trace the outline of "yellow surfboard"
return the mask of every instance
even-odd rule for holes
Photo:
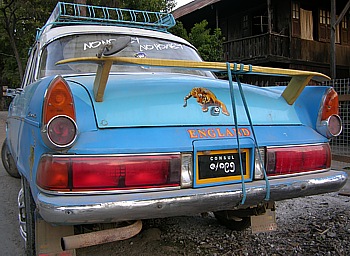
[[[73,58],[62,60],[56,63],[58,65],[72,63],[93,63],[98,64],[96,76],[94,83],[94,95],[97,102],[103,101],[103,97],[110,71],[112,65],[134,65],[147,66],[184,68],[209,71],[215,71],[220,72],[227,71],[227,63],[223,62],[203,62],[183,60],[172,60],[148,58],[115,57],[103,57],[99,58],[95,57],[89,57]],[[274,68],[231,63],[230,64],[230,69],[233,74],[269,75],[272,76],[282,76],[291,77],[289,84],[283,92],[282,97],[291,105],[294,103],[310,80],[323,81],[331,79],[322,73],[289,69]]]

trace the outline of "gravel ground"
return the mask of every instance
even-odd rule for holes
[[[272,256],[277,255],[331,255],[346,256],[350,255],[350,197],[334,193],[326,194],[276,202],[277,231],[266,233],[252,234],[250,228],[240,232],[230,230],[220,225],[212,214],[204,215],[147,220],[143,222],[143,229],[138,235],[131,239],[93,247],[77,250],[77,256],[90,255],[116,255],[131,256],[142,255],[146,256],[177,255],[210,255],[214,256],[229,255],[249,256],[262,255]],[[350,177],[350,163],[337,162],[333,161],[331,166],[335,169],[346,169]],[[347,185],[340,191],[350,193],[350,180]]]
[[[350,255],[350,197],[342,196],[337,193],[328,194],[278,202],[276,209],[277,222],[278,228],[276,232],[252,234],[250,228],[240,232],[232,231],[220,225],[212,215],[169,218],[148,220],[143,222],[143,230],[135,237],[128,240],[78,250],[76,255],[149,255],[155,256],[166,255],[170,256],[175,255],[242,255],[246,256],[255,255],[336,255],[345,256]]]

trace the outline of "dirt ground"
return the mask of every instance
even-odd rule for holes
[[[139,234],[131,239],[77,250],[77,256],[94,255],[113,255],[134,256],[143,255],[147,256],[176,255],[242,255],[246,256],[255,255],[338,255],[343,256],[350,255],[350,197],[336,193],[283,201],[277,203],[277,231],[269,233],[252,234],[250,229],[240,232],[236,232],[219,225],[212,214],[149,220],[143,221],[143,229]],[[24,255],[24,244],[18,230],[17,205],[17,194],[20,187],[20,180],[9,177],[0,163],[0,240],[0,255]],[[0,141],[4,141],[6,112],[0,112]],[[342,169],[350,166],[350,164],[334,162],[334,167]]]
[[[5,172],[4,168],[0,162],[0,227],[0,241],[2,241],[0,244],[0,255],[24,255],[24,244],[22,239],[19,233],[18,224],[18,216],[17,199],[18,191],[20,187],[20,180],[11,177]],[[5,137],[5,123],[7,115],[7,112],[0,112],[0,142],[2,143]]]
[[[79,250],[77,255],[133,255],[157,256],[166,255],[170,256],[181,255],[241,255],[245,256],[268,255],[350,255],[350,202],[348,197],[343,197],[336,194],[328,194],[323,196],[315,196],[302,199],[284,201],[277,204],[277,220],[278,230],[270,233],[251,234],[250,229],[240,232],[231,231],[219,225],[213,216],[199,216],[159,219],[146,221],[144,229],[140,234],[129,240]]]

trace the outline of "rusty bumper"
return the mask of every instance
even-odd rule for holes
[[[165,191],[142,192],[125,194],[102,194],[96,195],[92,194],[70,195],[49,195],[42,193],[38,194],[37,205],[39,212],[43,219],[50,223],[70,225],[92,223],[115,222],[129,220],[146,219],[176,216],[190,215],[205,212],[232,209],[244,208],[256,205],[265,200],[266,192],[266,186],[265,181],[255,181],[246,184],[246,200],[244,205],[240,204],[242,196],[242,188],[240,184],[236,184],[196,189],[180,189]],[[338,191],[347,182],[347,175],[345,172],[332,170],[325,172],[270,180],[270,201],[277,201],[306,196],[321,194]]]

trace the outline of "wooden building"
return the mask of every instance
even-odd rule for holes
[[[250,0],[245,1],[229,0],[196,0],[173,11],[174,18],[183,23],[184,27],[188,30],[196,23],[206,19],[210,28],[220,28],[224,36],[224,60],[231,62],[240,62],[248,64],[317,71],[330,75],[334,74],[333,78],[343,78],[350,77],[350,14],[349,10],[350,0]],[[338,19],[339,24],[331,35],[331,22],[335,23]],[[335,16],[330,15],[334,9]],[[332,44],[332,35],[335,42]]]

